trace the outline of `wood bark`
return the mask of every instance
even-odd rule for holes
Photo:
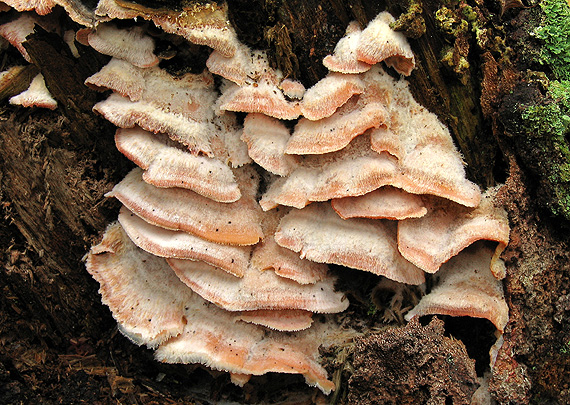
[[[93,402],[210,401],[232,398],[242,401],[267,399],[290,380],[259,380],[244,390],[232,387],[226,375],[211,375],[191,367],[161,365],[152,361],[150,352],[136,347],[118,334],[110,314],[100,303],[96,284],[85,270],[81,259],[109,223],[116,218],[118,204],[103,197],[133,166],[113,146],[113,127],[90,110],[100,96],[82,84],[85,78],[100,68],[107,60],[89,48],[81,48],[79,60],[67,53],[60,38],[39,31],[26,41],[34,71],[40,71],[59,105],[56,111],[25,110],[8,104],[6,93],[0,107],[0,190],[1,210],[0,247],[0,402],[38,401],[57,402],[71,398]],[[231,1],[229,15],[241,39],[253,47],[268,49],[274,65],[309,86],[326,74],[320,60],[332,51],[349,21],[355,19],[364,25],[383,9],[393,12],[408,35],[419,66],[409,79],[414,96],[446,123],[465,157],[470,178],[483,187],[499,182],[508,182],[502,195],[513,225],[512,244],[505,254],[509,272],[505,284],[512,317],[491,384],[491,392],[500,402],[527,403],[531,400],[562,401],[570,396],[568,347],[553,342],[570,342],[567,319],[569,314],[568,242],[561,219],[552,217],[536,202],[537,176],[522,163],[520,149],[513,145],[500,109],[522,79],[521,67],[506,59],[490,44],[478,46],[469,31],[457,31],[454,35],[442,28],[435,15],[446,3],[457,14],[467,2],[416,1],[312,0],[254,1]],[[530,16],[531,9],[513,7],[501,16],[500,3],[473,1],[469,4],[490,35],[500,35],[507,48],[516,39],[506,36],[515,32],[514,22]],[[297,394],[310,403],[315,393],[293,378]],[[451,64],[442,63],[444,53],[453,50]],[[13,50],[6,50],[4,60],[18,60]],[[464,70],[457,70],[460,56],[470,63]],[[149,5],[172,6],[171,2],[165,1]],[[7,91],[16,94],[21,88]]]

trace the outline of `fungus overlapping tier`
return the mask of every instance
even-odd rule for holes
[[[123,333],[133,341],[156,349],[156,358],[168,362],[199,363],[231,373],[233,382],[242,385],[252,376],[272,372],[297,373],[327,394],[335,387],[319,363],[318,346],[335,343],[351,334],[342,331],[332,315],[348,308],[348,300],[336,287],[329,263],[367,271],[399,283],[423,284],[427,273],[435,273],[436,285],[408,315],[445,314],[487,318],[502,332],[509,318],[500,280],[506,274],[499,256],[508,242],[509,230],[505,211],[493,203],[497,188],[482,192],[466,178],[461,157],[443,123],[413,99],[405,80],[386,73],[380,62],[402,75],[410,75],[416,62],[405,37],[389,28],[394,17],[383,12],[363,28],[353,21],[332,54],[322,61],[331,72],[309,89],[271,68],[263,51],[252,51],[239,42],[227,18],[225,5],[195,5],[181,12],[148,9],[135,4],[101,0],[94,11],[70,0],[5,2],[19,11],[36,10],[0,27],[0,34],[25,53],[21,44],[34,22],[58,32],[48,12],[58,3],[74,21],[86,27],[75,32],[76,40],[112,57],[103,69],[86,80],[86,85],[112,92],[93,109],[117,126],[116,147],[138,166],[108,194],[124,204],[117,222],[110,225],[101,242],[88,253],[87,269],[100,284],[103,302],[109,306]],[[183,40],[213,48],[202,73],[174,76],[162,69],[147,22],[120,25],[111,20],[142,18]],[[37,97],[23,94],[13,102],[51,108]],[[38,78],[27,93],[41,86]],[[247,114],[241,124],[235,112]]]

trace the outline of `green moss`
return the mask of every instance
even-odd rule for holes
[[[543,25],[537,29],[537,36],[545,42],[541,56],[542,62],[549,65],[556,79],[561,80],[570,80],[570,41],[568,41],[568,33],[570,33],[570,8],[566,0],[544,0],[539,4],[545,15],[545,20]]]
[[[435,15],[435,19],[440,29],[451,36],[456,37],[462,33],[468,32],[469,24],[466,20],[461,19],[457,17],[454,11],[446,7],[442,7],[436,11]]]
[[[473,8],[471,6],[467,5],[461,9],[463,14],[470,23],[473,23],[477,21],[477,14]]]
[[[406,37],[417,39],[424,35],[426,31],[425,21],[422,15],[423,9],[421,0],[410,0],[406,12],[402,13],[395,22],[390,24],[390,28],[394,30],[403,32]]]
[[[550,209],[556,215],[561,215],[570,220],[570,146],[566,137],[569,133],[570,123],[570,81],[553,81],[548,84],[547,96],[541,104],[528,106],[522,114],[528,140],[537,148],[541,155],[541,168],[543,185],[550,194]]]
[[[446,47],[443,51],[440,60],[441,62],[453,70],[464,85],[468,82],[467,81],[470,65],[468,61],[463,55],[459,55],[455,61],[456,54],[454,47]]]

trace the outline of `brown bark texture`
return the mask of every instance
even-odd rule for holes
[[[477,383],[467,370],[472,358],[480,378],[487,369],[493,328],[483,322],[446,319],[444,324],[397,326],[400,316],[393,319],[394,328],[362,340],[352,347],[324,354],[338,389],[330,398],[305,385],[300,377],[266,376],[254,378],[244,389],[232,385],[225,373],[211,372],[197,366],[167,365],[153,361],[151,352],[134,345],[120,334],[107,308],[101,304],[97,284],[84,269],[83,256],[117,214],[118,203],[103,196],[134,166],[116,150],[113,139],[114,127],[91,111],[93,104],[105,96],[86,87],[83,80],[106,64],[108,58],[82,46],[78,60],[67,53],[60,37],[39,30],[25,42],[33,63],[14,82],[20,85],[3,90],[0,110],[0,403],[214,403],[225,400],[243,403],[414,403],[437,399],[443,403],[469,403]],[[269,51],[273,65],[310,87],[327,73],[320,60],[333,50],[350,20],[366,23],[384,9],[398,18],[396,26],[407,34],[418,64],[409,79],[414,97],[447,124],[464,156],[469,177],[483,187],[505,182],[499,197],[507,209],[511,226],[511,243],[503,255],[508,271],[504,286],[511,316],[488,388],[497,403],[570,403],[570,302],[568,220],[549,211],[549,198],[542,181],[548,153],[533,153],[533,145],[523,137],[518,108],[522,99],[528,104],[543,102],[545,91],[537,77],[553,74],[531,56],[543,44],[529,33],[541,22],[542,12],[536,2],[472,1],[261,0],[229,2],[230,19],[243,43]],[[384,325],[380,313],[369,313],[371,291],[360,286],[375,284],[375,276],[354,273],[339,282],[354,303],[347,314],[348,321],[367,332]],[[6,99],[22,90],[38,70],[59,105],[55,111],[10,106]],[[3,50],[2,68],[26,63],[13,48]],[[403,377],[393,378],[399,369],[421,377],[422,387],[407,386]],[[177,8],[179,3],[165,0],[145,2],[147,6]],[[457,360],[455,368],[446,366],[446,353]],[[424,359],[430,358],[430,374],[421,369]],[[394,337],[402,335],[410,339],[407,347]],[[72,24],[60,9],[62,24]],[[386,356],[393,362],[378,362]]]

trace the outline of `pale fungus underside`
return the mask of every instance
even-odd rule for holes
[[[93,109],[118,127],[115,140],[118,149],[138,166],[108,194],[124,204],[117,222],[109,226],[101,243],[93,247],[87,257],[87,269],[99,283],[103,301],[111,310],[122,332],[136,343],[156,349],[156,359],[167,362],[198,363],[231,373],[232,381],[242,386],[251,376],[272,372],[300,374],[327,394],[335,388],[319,361],[319,346],[343,342],[351,331],[343,331],[334,317],[350,305],[342,292],[336,291],[328,263],[364,270],[402,284],[424,284],[426,273],[434,273],[435,286],[408,315],[441,314],[488,318],[501,333],[509,318],[500,280],[505,274],[499,255],[508,243],[509,229],[505,211],[494,203],[495,188],[482,194],[477,186],[466,179],[462,159],[443,123],[412,98],[405,80],[386,73],[380,62],[402,75],[410,75],[416,63],[405,36],[390,29],[393,16],[382,12],[364,30],[353,21],[331,55],[322,62],[331,72],[308,90],[270,66],[264,52],[251,50],[239,42],[227,16],[226,5],[192,5],[181,11],[154,10],[123,1],[101,0],[94,12],[70,0],[5,2],[25,14],[0,27],[0,34],[27,56],[22,44],[36,23],[50,31],[60,33],[49,11],[57,4],[63,7],[74,22],[85,27],[74,33],[75,40],[113,58],[85,84],[112,93]],[[158,64],[163,58],[156,51],[148,20],[175,39],[213,48],[202,74],[171,75]],[[118,19],[144,19],[125,28]],[[16,101],[39,87],[39,78]],[[43,101],[18,103],[53,108]],[[243,125],[234,113],[246,113]],[[483,243],[499,243],[495,250]]]

